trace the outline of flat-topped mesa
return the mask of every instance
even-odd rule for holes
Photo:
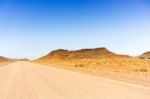
[[[83,49],[69,52],[72,54],[67,58],[70,59],[97,59],[106,58],[107,56],[111,56],[115,54],[105,48],[96,48],[94,49]]]
[[[139,56],[141,59],[150,59],[150,51],[146,52]]]
[[[72,60],[87,59],[96,59],[111,58],[109,59],[114,58],[127,58],[131,57],[127,55],[122,55],[116,54],[110,51],[104,47],[100,48],[88,49],[74,50],[68,51],[70,50],[59,49],[51,52],[47,55],[39,59],[55,59],[68,60]]]
[[[93,51],[99,51],[97,50],[105,51],[109,51],[104,47],[100,48],[96,48],[90,49],[85,49],[75,50],[69,51],[72,52],[80,52]]]

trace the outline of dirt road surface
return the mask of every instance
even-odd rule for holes
[[[150,99],[150,88],[148,87],[144,87],[139,85],[122,82],[98,77],[88,75],[74,72],[56,68],[46,66],[33,63],[29,62],[17,62],[4,66],[0,67],[0,99]]]

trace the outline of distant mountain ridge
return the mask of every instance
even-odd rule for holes
[[[14,60],[1,56],[0,57],[0,62],[9,62]]]
[[[25,58],[21,59],[13,59],[1,56],[0,57],[0,62],[7,62],[20,61],[28,61],[30,60]]]
[[[42,57],[38,60],[43,59],[53,59],[68,60],[72,60],[87,59],[96,59],[111,58],[109,59],[114,58],[130,58],[131,56],[126,55],[122,55],[114,53],[110,51],[104,47],[100,48],[89,49],[73,50],[72,51],[61,49],[55,50],[51,52],[47,55],[43,57]]]

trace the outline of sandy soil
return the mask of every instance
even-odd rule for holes
[[[145,86],[149,86],[150,88],[150,60],[134,59],[102,59],[100,60],[88,60],[64,61],[54,60],[56,61],[45,61],[47,60],[38,61],[38,63],[44,64],[46,65],[55,67],[60,68],[66,69],[79,72],[85,73],[97,76],[104,77],[112,79],[124,81],[132,83],[140,84]]]
[[[6,66],[0,67],[0,99],[150,99],[150,88],[148,87],[138,86],[140,85],[126,83],[98,77],[94,76],[86,75],[82,73],[80,73],[69,71],[62,69],[55,68],[37,64],[29,62],[15,62],[17,63],[10,64]]]
[[[0,62],[0,67],[10,64],[12,62]]]

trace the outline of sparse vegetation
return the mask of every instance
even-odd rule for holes
[[[75,64],[75,67],[85,67],[87,65],[85,64]]]
[[[148,70],[144,68],[140,68],[142,69],[135,69],[136,72],[148,72]]]

